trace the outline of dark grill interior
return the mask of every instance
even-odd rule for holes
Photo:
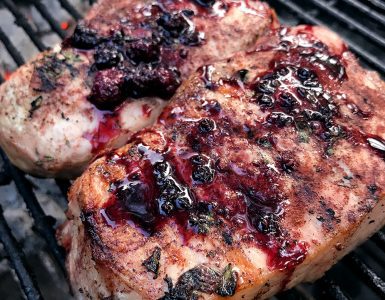
[[[7,258],[10,266],[6,263],[7,272],[0,271],[0,295],[0,299],[18,299],[24,296],[28,299],[71,299],[68,287],[65,281],[64,255],[55,238],[55,227],[57,222],[52,215],[55,210],[51,207],[61,207],[60,213],[63,219],[62,212],[66,206],[65,195],[70,183],[66,181],[40,180],[27,176],[11,164],[4,153],[0,148],[0,198],[6,197],[4,193],[12,194],[14,188],[19,193],[15,197],[22,199],[24,203],[20,209],[26,209],[31,219],[26,224],[32,224],[33,238],[41,242],[38,251],[49,253],[41,260],[50,262],[48,266],[56,279],[42,270],[31,255],[25,255],[32,250],[26,248],[22,235],[17,229],[20,224],[15,224],[16,218],[5,218],[3,209],[0,204],[0,240],[3,246],[0,250],[0,262]],[[300,23],[320,24],[330,27],[341,35],[348,43],[352,51],[356,53],[364,65],[378,71],[385,77],[385,67],[382,63],[385,59],[385,0],[311,0],[305,1],[271,0],[268,1],[277,12],[283,23],[293,25]],[[302,284],[273,298],[279,299],[385,299],[385,234],[380,231],[362,246],[346,257],[322,278],[313,284]],[[52,33],[63,39],[66,35],[66,22],[64,28],[56,13],[50,9],[52,2],[57,1],[64,13],[71,19],[70,23],[80,19],[82,15],[69,0],[30,0],[24,1],[0,0],[0,9],[5,10],[12,15],[15,23],[29,38],[36,51],[40,51],[54,45],[42,41],[41,34],[25,15],[25,8],[33,9],[47,25]],[[25,58],[14,42],[14,37],[5,28],[0,28],[0,50],[12,59],[15,67],[23,64]],[[5,58],[0,56],[1,67],[0,82],[7,79]],[[1,204],[10,204],[12,200],[0,199]],[[44,194],[50,196],[48,201]]]

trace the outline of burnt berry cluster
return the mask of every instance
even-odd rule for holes
[[[191,158],[191,162],[193,166],[192,177],[195,183],[200,184],[207,184],[213,182],[215,175],[215,170],[211,168],[209,159],[206,157],[202,155],[196,155]]]
[[[212,119],[204,118],[203,119],[199,121],[198,128],[199,132],[202,133],[207,133],[212,132],[215,128],[215,123]]]
[[[89,99],[101,109],[112,109],[129,97],[138,98],[148,96],[156,96],[165,99],[169,99],[180,84],[180,72],[174,65],[174,60],[169,66],[170,55],[163,58],[163,53],[173,51],[182,58],[187,58],[187,52],[174,46],[180,44],[187,46],[196,46],[202,44],[202,37],[195,27],[191,19],[195,13],[189,9],[178,12],[166,12],[154,7],[155,13],[144,21],[137,24],[138,28],[151,32],[151,37],[138,38],[126,36],[121,32],[116,32],[108,37],[101,36],[93,29],[81,24],[77,26],[72,37],[66,42],[77,49],[94,50],[94,80]],[[163,48],[168,48],[168,51],[163,51]]]
[[[95,64],[98,70],[99,69],[100,70],[110,68],[116,66],[122,59],[122,55],[120,51],[113,45],[109,44],[104,44],[100,46],[99,46],[96,51],[94,55]]]
[[[165,12],[158,17],[157,23],[159,26],[159,30],[158,35],[160,36],[164,43],[169,45],[173,44],[177,41],[182,44],[188,46],[196,46],[202,44],[202,39],[199,32],[195,28],[190,18],[194,16],[194,12],[191,10],[183,10],[179,13],[171,13]]]
[[[83,49],[92,49],[96,47],[97,45],[101,43],[102,39],[97,33],[96,31],[81,24],[79,24],[75,29],[75,30],[71,38],[71,45],[76,48]]]

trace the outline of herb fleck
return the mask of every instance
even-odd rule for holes
[[[171,281],[167,276],[165,279],[168,285],[168,290],[162,300],[174,300],[179,299],[194,300],[198,298],[197,292],[201,292],[211,294],[215,292],[217,288],[220,281],[220,274],[211,268],[204,265],[200,265],[187,271],[180,276],[174,288]]]
[[[233,236],[232,238],[231,232],[227,231],[223,231],[222,234],[222,236],[224,240],[227,245],[232,245],[233,241]]]
[[[166,292],[164,297],[160,298],[163,300],[175,300],[179,299],[194,300],[199,298],[198,292],[210,294],[216,293],[216,294],[224,297],[234,295],[236,290],[237,280],[236,274],[233,272],[231,264],[227,265],[222,274],[219,272],[205,265],[200,265],[183,273],[179,278],[175,286],[173,284],[170,278],[166,276],[165,280],[168,286],[168,292]]]
[[[217,290],[216,293],[221,296],[233,296],[235,293],[237,282],[237,277],[235,273],[232,269],[232,265],[228,264],[224,270],[221,281]]]
[[[369,191],[371,194],[375,194],[378,189],[378,187],[374,184],[372,184],[367,187]]]
[[[142,264],[147,270],[147,271],[151,272],[155,274],[153,278],[155,279],[158,277],[160,261],[161,251],[162,250],[158,247],[157,246],[151,255],[151,256],[146,259]]]
[[[308,143],[309,141],[309,132],[304,130],[300,131],[298,133],[299,136],[298,137],[300,143]]]
[[[61,75],[63,71],[63,61],[58,58],[56,53],[51,55],[47,55],[38,61],[35,66],[34,75],[31,81],[31,85],[34,90],[41,92],[50,92],[56,89],[57,85],[57,80]]]
[[[31,102],[31,107],[29,111],[29,117],[31,118],[33,117],[33,113],[40,107],[43,99],[44,98],[40,95]]]
[[[334,151],[332,147],[331,146],[327,148],[326,153],[327,156],[332,156],[334,153]]]

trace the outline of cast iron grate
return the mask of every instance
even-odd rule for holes
[[[329,26],[343,36],[351,48],[361,59],[363,63],[385,75],[385,67],[383,63],[385,56],[385,2],[381,0],[336,0],[332,1],[320,0],[270,0],[269,2],[277,11],[283,22],[289,24],[308,23]],[[353,284],[364,285],[371,290],[371,296],[380,299],[385,299],[385,282],[379,274],[383,275],[383,262],[385,251],[385,234],[381,231],[372,237],[369,242],[346,257],[322,278],[312,285],[300,285],[275,297],[279,299],[346,299],[357,298],[357,292],[353,296],[349,290],[349,285],[345,284],[340,272],[333,272],[341,266],[350,273],[344,274]],[[65,272],[64,265],[64,255],[55,238],[55,219],[45,214],[37,198],[31,183],[20,170],[12,165],[0,148],[0,154],[3,164],[0,174],[0,185],[8,184],[12,180],[23,199],[34,222],[35,232],[44,239],[50,253],[57,265],[57,269],[61,272]],[[2,208],[0,205],[0,239],[12,267],[15,271],[22,289],[27,299],[44,299],[36,282],[34,273],[26,259],[21,245],[15,238],[4,217]],[[0,0],[0,4],[13,15],[16,25],[23,29],[37,50],[41,51],[48,48],[42,41],[38,34],[29,21],[19,9],[17,1],[7,0]],[[66,37],[66,33],[42,0],[24,0],[35,8],[50,26],[52,31],[62,38]],[[0,27],[0,39],[3,45],[17,66],[24,64],[24,59],[5,31]],[[79,20],[82,16],[74,7],[69,0],[57,0],[65,11],[75,20]],[[68,181],[55,181],[65,196],[70,183]],[[377,268],[372,267],[372,260],[377,261]],[[0,82],[4,81],[5,75],[0,73]]]

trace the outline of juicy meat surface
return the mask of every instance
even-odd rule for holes
[[[257,38],[276,25],[275,13],[265,4],[257,1],[229,0],[216,1],[162,0],[155,1],[145,0],[101,0],[91,10],[85,19],[76,28],[73,34],[60,47],[40,54],[33,60],[20,68],[0,88],[0,145],[7,153],[14,164],[25,171],[36,175],[50,177],[72,177],[80,174],[90,160],[99,152],[124,145],[134,132],[152,124],[182,81],[201,65],[219,59],[227,58],[233,53],[252,45]]]
[[[300,282],[316,280],[339,259],[385,224],[385,158],[384,83],[377,74],[363,69],[341,40],[333,33],[320,27],[301,26],[290,29],[282,28],[261,39],[252,51],[239,53],[230,59],[203,67],[184,83],[163,112],[155,125],[136,134],[127,145],[96,160],[75,183],[69,194],[68,222],[58,234],[68,251],[67,265],[72,285],[78,298],[100,299],[104,297],[124,299],[217,299],[224,296],[240,299],[268,298],[282,289],[291,287]]]

